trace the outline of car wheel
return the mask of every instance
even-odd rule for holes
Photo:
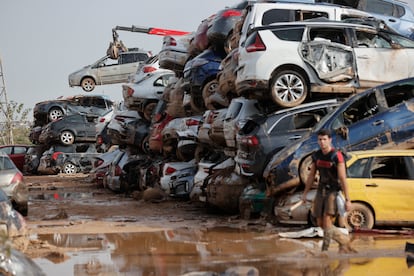
[[[151,122],[152,118],[153,111],[155,108],[157,104],[157,102],[150,102],[146,104],[143,109],[143,116],[147,121]]]
[[[360,203],[352,203],[351,211],[347,212],[347,213],[345,221],[345,225],[347,228],[358,229],[372,229],[374,226],[374,215],[372,211],[369,207],[364,204]]]
[[[81,84],[82,89],[87,92],[92,92],[90,91],[94,90],[96,84],[95,83],[94,79],[90,77],[85,77],[87,78],[82,79]]]
[[[304,77],[299,73],[295,71],[291,70],[288,70],[277,73],[273,79],[271,87],[271,95],[274,101],[280,106],[285,108],[297,106],[301,104],[306,98],[308,93],[308,89],[307,84]]]
[[[75,138],[74,134],[70,131],[63,131],[60,136],[60,141],[65,145],[70,145],[74,143]]]
[[[202,90],[203,103],[205,103],[208,101],[208,97],[209,97],[215,93],[218,87],[219,82],[215,79],[210,81],[205,85],[204,86]]]
[[[48,117],[50,121],[55,121],[63,116],[63,112],[62,109],[55,107],[51,109],[48,114]]]
[[[74,164],[70,162],[66,162],[63,167],[63,173],[68,174],[73,174],[77,173],[77,168],[75,164],[74,166]]]

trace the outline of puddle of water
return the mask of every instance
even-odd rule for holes
[[[58,246],[72,249],[67,254],[69,258],[59,261],[52,259],[39,258],[34,260],[43,270],[48,275],[179,275],[190,272],[207,271],[222,273],[231,267],[242,267],[247,266],[256,269],[260,275],[372,275],[376,272],[380,275],[406,275],[414,272],[414,267],[410,268],[406,260],[404,250],[406,241],[414,243],[414,239],[407,240],[403,237],[385,238],[359,237],[354,242],[359,252],[350,259],[336,253],[337,247],[331,246],[328,257],[320,255],[321,239],[281,239],[275,234],[260,233],[228,228],[196,229],[182,229],[154,232],[132,233],[118,233],[91,235],[82,234],[38,235],[37,238]]]
[[[94,194],[93,192],[55,192],[53,193],[47,193],[31,194],[29,198],[29,200],[55,200],[74,199],[78,200],[81,199],[86,199],[93,198]]]

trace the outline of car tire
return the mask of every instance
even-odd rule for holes
[[[219,83],[218,83],[217,79],[214,79],[205,84],[202,90],[202,94],[204,106],[208,101],[208,97],[209,97],[215,93],[217,91]]]
[[[70,145],[74,143],[75,139],[75,135],[70,131],[66,130],[67,131],[63,131],[60,135],[60,140],[62,144],[66,145]]]
[[[352,203],[351,211],[347,212],[347,213],[345,221],[345,226],[349,229],[372,229],[374,226],[375,222],[374,215],[372,211],[367,205],[360,203]]]
[[[307,97],[308,92],[308,88],[306,80],[302,75],[296,71],[292,70],[285,70],[277,73],[272,80],[271,85],[271,94],[273,101],[281,107],[285,108],[294,107],[299,105],[304,102]]]
[[[49,110],[48,115],[49,121],[55,121],[62,117],[63,117],[64,114],[62,109],[57,107],[54,107]]]
[[[63,170],[62,170],[64,174],[73,174],[77,173],[77,166],[74,164],[70,162],[65,162],[64,167],[63,165]]]
[[[86,92],[90,92],[94,90],[96,84],[93,78],[89,77],[84,77],[86,78],[82,79],[81,84],[82,89]]]

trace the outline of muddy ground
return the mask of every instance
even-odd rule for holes
[[[135,194],[134,197],[116,193],[98,186],[89,175],[81,174],[70,176],[63,175],[51,176],[25,176],[30,191],[29,212],[26,218],[27,228],[26,234],[13,240],[15,247],[23,252],[30,258],[41,258],[54,259],[58,262],[64,262],[68,257],[66,252],[76,250],[76,248],[63,248],[52,245],[45,241],[36,239],[37,235],[48,234],[97,234],[146,232],[185,228],[200,229],[219,227],[227,227],[244,229],[252,233],[260,233],[261,237],[277,239],[277,233],[301,229],[277,226],[263,219],[244,220],[233,214],[227,214],[210,209],[203,204],[168,198],[152,201],[147,201],[142,198],[142,194]],[[331,256],[342,259],[371,256],[372,259],[387,257],[388,258],[405,258],[403,246],[406,240],[412,240],[414,236],[408,229],[408,235],[392,236],[397,241],[391,246],[383,247],[379,242],[375,242],[375,234],[368,237],[359,235],[354,243],[359,252],[355,255],[341,256],[335,252],[335,245],[330,251]],[[303,244],[299,246],[303,249],[301,265],[315,263],[314,256],[320,254],[319,249],[314,252],[309,253]],[[312,243],[318,243],[320,239],[315,239]],[[292,260],[297,260],[297,253]],[[387,241],[388,237],[382,241]]]

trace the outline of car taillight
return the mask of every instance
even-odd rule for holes
[[[211,112],[210,110],[209,115],[207,119],[207,123],[209,124],[212,124],[215,118],[216,112],[212,111]]]
[[[134,90],[133,89],[129,87],[127,90],[127,95],[131,97],[134,93]]]
[[[177,171],[176,170],[176,169],[172,167],[167,167],[165,170],[165,175],[169,175]]]
[[[177,44],[176,40],[172,37],[169,37],[168,42],[167,40],[167,45],[172,46],[176,46]]]
[[[248,45],[246,45],[246,51],[248,52],[265,51],[266,49],[266,47],[263,42],[259,34],[257,33],[256,32],[254,39],[250,40],[250,39],[248,40],[252,41],[252,43]]]
[[[253,135],[254,136],[250,136],[244,137],[241,139],[241,143],[249,146],[255,146],[259,145],[259,141],[257,137]]]
[[[200,121],[199,120],[191,119],[187,119],[185,122],[187,126],[194,126],[199,125]]]
[[[146,66],[143,68],[143,72],[146,73],[152,72],[158,69],[152,66]]]
[[[117,165],[115,168],[115,176],[120,176],[122,173],[122,169]]]
[[[19,182],[23,182],[23,175],[20,173],[16,173],[12,179],[10,184],[11,184]]]
[[[223,12],[222,16],[225,17],[241,16],[242,15],[241,11],[237,10],[228,10],[224,12]]]
[[[58,156],[63,153],[61,152],[54,152],[52,155],[52,159],[55,160],[57,160]]]
[[[100,124],[101,123],[105,122],[105,118],[103,117],[102,116],[99,120]]]
[[[103,140],[102,136],[98,135],[96,142],[98,145],[102,145],[103,144]]]

